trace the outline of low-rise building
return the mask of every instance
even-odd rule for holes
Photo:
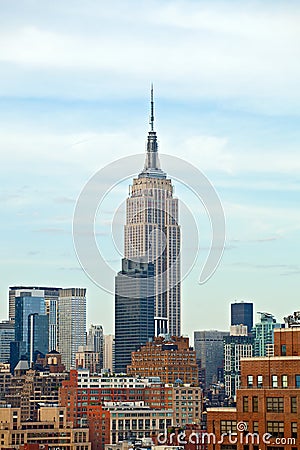
[[[155,439],[159,433],[164,433],[173,423],[173,410],[154,410],[144,405],[143,402],[134,402],[136,403],[112,404],[108,404],[107,407],[110,413],[110,443],[115,444],[130,438],[138,438],[136,439],[150,438]]]
[[[189,385],[175,385],[173,388],[173,408],[174,414],[174,425],[183,427],[189,424],[198,424],[201,422],[202,404],[202,392],[201,388]]]
[[[86,428],[74,429],[72,424],[67,422],[65,408],[58,407],[41,407],[38,412],[38,416],[36,421],[21,421],[21,408],[0,407],[0,448],[3,450],[8,449],[33,448],[34,444],[45,447],[47,445],[49,449],[59,448],[61,450],[91,450],[91,444],[89,440],[89,430]]]

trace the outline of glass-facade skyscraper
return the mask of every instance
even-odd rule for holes
[[[154,293],[154,264],[141,261],[138,262],[122,259],[122,269],[115,278],[115,371],[126,373],[127,369],[127,365],[131,365],[131,353],[147,342],[154,337],[154,304],[155,300]]]
[[[246,325],[247,327],[248,333],[252,333],[251,332],[253,325],[253,303],[240,301],[242,302],[231,303],[231,325]]]
[[[46,310],[45,305],[44,292],[36,289],[30,290],[23,289],[21,290],[16,290],[15,295],[15,340],[11,343],[10,350],[11,371],[13,371],[15,366],[21,358],[26,358],[29,362],[30,356],[29,357],[30,350],[30,316],[35,314],[42,316],[46,316]],[[45,330],[43,325],[43,330],[48,339],[48,328]],[[36,326],[36,334],[38,331],[37,324]],[[37,347],[36,350],[40,350]]]

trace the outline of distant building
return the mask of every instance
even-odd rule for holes
[[[49,332],[48,334],[49,326],[49,319],[48,315],[42,315],[35,313],[28,315],[28,345],[29,363],[31,367],[36,361],[38,354],[41,354],[45,356],[48,352],[49,344]]]
[[[261,356],[273,356],[274,350],[274,329],[282,326],[281,324],[277,323],[275,318],[272,314],[264,312],[259,312],[260,316],[260,322],[256,323],[252,330],[252,332],[254,339],[254,356],[260,357]]]
[[[141,346],[154,337],[155,332],[154,327],[154,304],[155,300],[154,293],[154,265],[150,263],[133,261],[126,259],[122,259],[122,269],[115,278],[115,371],[126,373],[128,364],[131,364],[131,354]]]
[[[249,357],[253,357],[253,336],[234,334],[229,336],[224,337],[224,370],[225,392],[227,397],[234,399],[236,395],[236,392],[240,385],[241,367],[241,358]]]
[[[45,312],[48,316],[49,324],[49,351],[53,350],[57,350],[57,340],[58,336],[57,321],[57,304],[59,293],[60,288],[56,287],[32,286],[10,286],[9,289],[9,320],[14,321],[15,317],[15,301],[16,293],[18,296],[20,292],[25,292],[40,291],[40,296],[44,297],[45,303]]]
[[[15,339],[10,346],[10,357],[11,369],[12,373],[20,358],[30,361],[30,352],[33,348],[33,344],[32,339],[34,338],[34,334],[29,332],[33,329],[31,328],[30,316],[34,314],[36,315],[43,316],[46,320],[45,303],[44,295],[43,291],[32,289],[34,290],[16,290],[15,295]],[[35,319],[35,335],[37,337],[38,333],[45,333],[48,339],[48,330],[45,326],[45,320],[41,319],[42,320]],[[39,342],[37,338],[36,343],[34,350],[42,352],[38,347],[42,346],[44,351],[44,341]]]
[[[196,353],[196,358],[202,374],[202,387],[208,389],[212,384],[223,380],[220,380],[218,374],[224,367],[224,347],[223,338],[229,335],[229,332],[225,331],[210,330],[194,331],[194,346]]]
[[[88,350],[93,352],[98,353],[98,365],[99,369],[97,370],[101,370],[104,366],[103,367],[104,351],[104,340],[103,329],[102,325],[95,325],[91,324],[88,332],[87,339],[87,344]]]
[[[251,332],[253,325],[253,303],[240,301],[242,302],[236,302],[231,304],[231,325],[246,325],[249,333]]]
[[[79,346],[78,350],[76,353],[75,358],[76,364],[76,368],[81,368],[88,369],[91,374],[95,374],[100,372],[101,368],[100,367],[99,352],[92,351],[89,346]]]
[[[62,362],[68,370],[76,365],[76,353],[79,347],[80,346],[86,346],[86,288],[69,288],[65,289],[60,289],[59,293],[58,308],[58,328],[59,332],[58,349],[62,356]]]
[[[156,337],[153,342],[149,342],[138,350],[132,353],[132,363],[128,367],[127,373],[135,377],[139,376],[144,377],[160,377],[162,383],[173,383],[177,382],[198,385],[198,366],[196,360],[196,353],[189,345],[189,338],[183,337],[174,337],[170,338]]]
[[[15,326],[14,321],[4,321],[0,322],[0,363],[9,363],[10,359],[10,343],[14,341],[15,339]]]
[[[103,364],[103,368],[113,373],[115,372],[115,336],[111,334],[107,335],[104,335],[104,351],[103,360],[104,358]]]

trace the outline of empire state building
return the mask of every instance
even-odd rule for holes
[[[145,162],[143,170],[133,181],[126,205],[126,218],[124,247],[124,257],[129,260],[142,260],[154,264],[154,301],[156,324],[168,324],[163,327],[158,326],[156,332],[166,331],[172,336],[181,336],[181,285],[180,278],[181,274],[180,251],[181,244],[180,227],[178,223],[178,199],[173,197],[174,190],[171,180],[160,166],[158,151],[157,135],[154,129],[154,112],[153,91],[152,87],[151,94],[150,128],[148,135]]]

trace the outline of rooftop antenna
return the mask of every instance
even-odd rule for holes
[[[151,131],[154,131],[154,107],[153,90],[153,82],[151,85],[151,107],[150,122],[149,122],[151,127]]]

